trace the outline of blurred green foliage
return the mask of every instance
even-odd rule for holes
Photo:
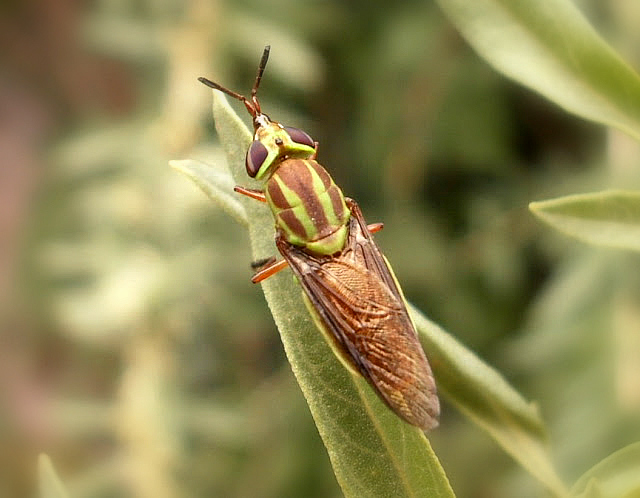
[[[357,199],[369,220],[386,222],[378,239],[410,301],[508,378],[524,396],[537,402],[549,429],[551,450],[561,475],[570,483],[606,457],[639,438],[640,399],[637,367],[640,323],[640,280],[636,254],[593,249],[556,234],[526,211],[530,201],[611,188],[638,188],[640,149],[629,136],[582,121],[498,74],[469,47],[435,4],[424,2],[341,2],[158,0],[127,2],[101,0],[82,7],[71,2],[12,2],[0,14],[4,30],[0,95],[6,112],[3,121],[2,211],[0,381],[0,496],[28,496],[36,491],[36,455],[46,450],[72,496],[181,496],[324,497],[341,495],[325,450],[287,364],[273,322],[259,289],[249,284],[251,258],[245,231],[166,164],[170,159],[188,157],[212,163],[225,161],[212,129],[209,92],[195,81],[202,74],[241,92],[249,89],[263,45],[272,44],[272,58],[261,91],[263,107],[280,121],[307,130],[320,144],[320,157],[346,194]],[[440,426],[429,438],[458,497],[540,496],[544,489],[484,434],[445,403]],[[633,0],[578,3],[595,27],[633,67],[640,61],[638,30],[639,8]]]

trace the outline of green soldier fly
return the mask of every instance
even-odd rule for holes
[[[367,225],[357,203],[344,195],[328,173],[317,161],[318,144],[304,131],[276,123],[261,111],[257,91],[266,66],[270,49],[268,45],[264,51],[249,99],[205,78],[199,81],[242,102],[253,119],[254,137],[246,156],[246,171],[250,177],[264,181],[264,191],[236,186],[234,191],[267,204],[273,213],[276,227],[276,245],[283,259],[268,258],[253,265],[256,270],[252,280],[255,284],[290,266],[303,289],[304,300],[316,324],[337,352],[340,360],[352,373],[362,375],[387,405],[403,420],[424,430],[438,426],[439,404],[433,374],[418,339],[415,327],[408,313],[404,297],[391,268],[371,236],[382,228],[382,224]]]

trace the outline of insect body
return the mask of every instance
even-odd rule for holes
[[[276,245],[284,260],[277,261],[273,258],[262,262],[251,280],[258,283],[290,265],[302,286],[305,301],[317,325],[334,345],[344,366],[366,379],[386,404],[402,419],[425,430],[438,425],[439,405],[434,378],[407,310],[403,295],[390,267],[372,238],[372,234],[382,228],[381,224],[367,225],[356,202],[344,196],[325,169],[317,161],[317,144],[303,131],[281,125],[262,113],[256,94],[269,54],[269,47],[265,47],[250,99],[203,78],[200,81],[243,102],[253,119],[255,134],[246,156],[246,168],[249,176],[266,182],[263,191],[236,186],[237,192],[267,203],[274,216],[276,227]]]

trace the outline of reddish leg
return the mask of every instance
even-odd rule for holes
[[[375,223],[367,226],[367,228],[370,234],[372,234],[376,233],[380,231],[384,228],[384,223]]]
[[[288,266],[287,260],[283,260],[270,262],[269,264],[255,273],[251,279],[252,283],[258,283],[266,279],[280,271]]]
[[[262,202],[266,202],[266,198],[264,192],[260,190],[256,189],[252,189],[239,186],[235,186],[234,191],[241,194],[257,200]]]

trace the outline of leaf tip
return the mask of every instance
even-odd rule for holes
[[[169,162],[168,160],[169,167],[179,172],[183,172],[184,174],[184,168],[183,166],[184,160],[170,160]]]
[[[37,460],[38,466],[41,470],[42,469],[48,466],[51,466],[51,461],[48,455],[44,453],[40,453]]]
[[[533,201],[528,204],[528,207],[529,211],[536,215],[540,216],[541,213],[544,209],[545,203],[547,202],[543,201]]]

